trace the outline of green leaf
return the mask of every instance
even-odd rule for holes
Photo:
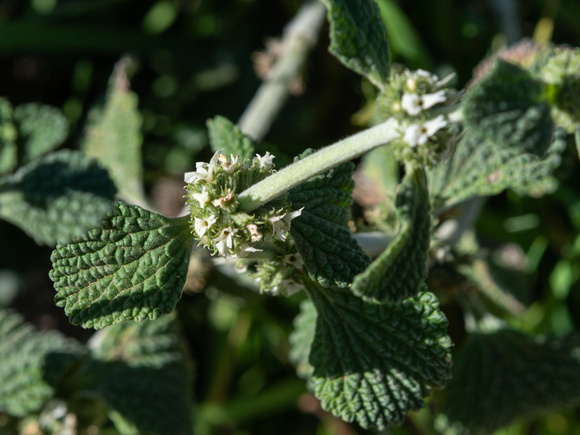
[[[311,300],[307,299],[300,304],[300,312],[296,317],[294,321],[294,329],[289,337],[290,351],[289,355],[290,359],[296,367],[297,373],[301,378],[309,379],[312,374],[314,369],[309,361],[309,357],[312,344],[314,340],[317,320],[317,312]]]
[[[36,331],[33,326],[25,322],[19,315],[9,311],[0,309],[0,353],[2,360],[0,367],[0,413],[6,413],[15,417],[24,417],[39,411],[55,394],[60,383],[65,379],[69,369],[84,355],[84,347],[73,340],[66,338],[56,331]]]
[[[576,336],[560,339],[540,337],[536,338],[511,330],[500,330],[490,334],[475,333],[471,335],[463,350],[456,360],[453,371],[453,378],[446,390],[446,402],[442,411],[446,417],[441,424],[453,428],[458,432],[474,434],[488,434],[509,423],[516,417],[530,415],[552,409],[580,404],[580,356],[578,352],[580,341]]]
[[[127,320],[141,321],[147,319],[154,319],[173,310],[181,295],[181,291],[185,281],[193,242],[187,218],[168,218],[125,203],[116,203],[115,212],[101,225],[66,245],[58,245],[51,255],[53,267],[50,274],[57,291],[55,298],[56,305],[64,308],[72,323],[81,325],[86,328],[100,328]]]
[[[446,334],[447,320],[440,310],[436,297],[431,293],[422,293],[416,298],[407,299],[397,304],[379,304],[366,302],[344,289],[326,289],[315,285],[307,287],[307,292],[318,312],[315,335],[310,353],[310,363],[314,368],[310,382],[315,394],[321,400],[322,408],[348,422],[355,421],[365,428],[376,425],[380,430],[387,426],[400,424],[410,410],[418,410],[424,406],[423,398],[431,392],[432,387],[442,387],[450,377],[451,367],[451,341]]]
[[[93,109],[89,115],[89,124],[85,133],[85,137],[81,145],[86,154],[97,159],[108,170],[118,189],[120,198],[128,202],[142,205],[146,204],[143,188],[142,160],[141,151],[142,140],[141,133],[142,118],[138,110],[138,99],[135,93],[131,92],[126,70],[130,64],[129,59],[122,59],[117,63],[110,79],[105,104],[100,108]]]
[[[483,140],[494,144],[502,148],[512,148],[524,152],[542,155],[550,145],[553,127],[550,105],[547,96],[547,86],[540,81],[534,79],[526,71],[515,65],[498,59],[495,62],[493,70],[483,79],[467,92],[462,109],[466,125],[469,131]]]
[[[112,326],[97,332],[91,339],[89,344],[93,358],[86,371],[90,373],[94,387],[114,411],[111,419],[118,424],[118,418],[113,418],[116,412],[138,430],[139,434],[192,434],[192,364],[179,333],[175,315],[168,315],[156,320],[139,323],[126,323]]]
[[[235,156],[239,155],[241,161],[253,158],[255,150],[253,142],[246,136],[242,132],[238,126],[234,124],[226,118],[221,116],[216,117],[207,121],[207,126],[209,134],[211,149],[215,152],[221,149],[228,158],[230,154]]]
[[[115,188],[106,171],[80,153],[67,150],[62,150],[38,159],[21,168],[14,174],[0,178],[0,217],[20,227],[38,242],[53,245],[58,241],[65,241],[85,231],[98,225],[111,209]]]
[[[294,210],[304,208],[300,216],[292,221],[290,232],[304,261],[310,277],[324,286],[332,286],[345,287],[350,285],[355,275],[364,271],[370,260],[353,237],[348,226],[353,187],[352,174],[354,166],[350,163],[345,163],[325,173],[311,179],[290,191],[287,200]],[[305,153],[302,158],[309,154]]]
[[[20,164],[25,164],[57,148],[66,138],[68,134],[68,121],[61,111],[56,108],[44,105],[33,103],[20,105],[13,110],[13,119],[14,125],[18,133],[17,144],[18,142]]]
[[[0,97],[0,174],[4,174],[10,172],[16,168],[18,164],[16,139],[17,133],[12,121],[12,107],[9,101],[4,98]]]
[[[426,184],[425,173],[420,169],[406,174],[400,187],[396,200],[397,212],[401,225],[400,231],[384,252],[362,273],[356,276],[352,284],[351,289],[354,294],[362,297],[366,300],[374,300],[381,303],[388,302],[394,302],[416,295],[428,274],[428,253],[430,241],[431,220],[429,196]]]
[[[455,152],[446,163],[434,169],[429,175],[429,185],[435,207],[439,209],[448,207],[475,196],[494,195],[499,193],[506,189],[511,189],[522,195],[539,196],[552,191],[557,187],[557,181],[552,175],[553,171],[560,165],[562,152],[566,147],[566,132],[558,127],[555,132],[552,144],[545,154],[539,156],[533,153],[527,153],[515,148],[506,148],[498,146],[488,141],[484,141],[468,133],[458,144]]]
[[[330,23],[330,36],[331,42],[329,51],[335,56],[347,67],[370,80],[375,86],[382,88],[387,82],[389,78],[390,60],[389,44],[378,6],[373,0],[323,0],[328,9],[328,19]]]

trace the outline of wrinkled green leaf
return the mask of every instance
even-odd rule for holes
[[[38,159],[21,168],[14,174],[0,178],[0,217],[20,227],[38,242],[53,245],[58,241],[70,240],[70,238],[98,225],[111,209],[115,192],[115,188],[106,171],[80,153],[66,150],[62,150]]]
[[[314,368],[310,381],[315,394],[321,400],[322,408],[348,422],[355,421],[365,428],[375,426],[381,429],[387,426],[400,424],[410,410],[417,410],[424,406],[423,398],[427,396],[433,387],[442,387],[450,377],[451,365],[451,341],[446,334],[447,320],[439,309],[438,301],[432,293],[422,293],[416,298],[409,298],[397,304],[379,304],[366,302],[344,289],[327,289],[316,285],[307,287],[307,292],[318,312],[315,335],[309,357],[310,363]]]
[[[207,126],[209,134],[211,149],[215,152],[221,149],[223,154],[229,158],[230,154],[234,156],[240,156],[240,161],[253,158],[255,150],[253,142],[246,136],[242,132],[238,126],[234,124],[226,118],[221,116],[216,117],[207,121]]]
[[[533,154],[542,155],[550,145],[553,127],[550,105],[547,96],[546,84],[532,78],[530,74],[516,65],[497,59],[491,72],[477,84],[467,91],[462,109],[466,126],[470,132],[481,139],[502,148],[510,148]]]
[[[106,401],[113,410],[143,434],[192,434],[192,379],[191,362],[179,333],[175,315],[168,315],[154,321],[147,321],[140,323],[126,323],[115,325],[97,332],[91,339],[89,344],[93,358],[87,370],[91,375],[93,386]],[[112,416],[114,422],[120,420]]]
[[[527,153],[512,147],[504,148],[487,141],[482,140],[468,133],[458,144],[455,152],[446,163],[434,169],[430,174],[430,190],[435,208],[446,208],[475,196],[494,195],[499,193],[506,189],[511,189],[519,194],[537,196],[553,191],[557,185],[557,181],[552,175],[553,171],[560,165],[562,152],[566,146],[566,134],[563,130],[558,128],[555,132],[552,144],[545,154],[539,156],[532,153]]]
[[[127,320],[141,321],[147,319],[154,319],[173,310],[181,295],[181,291],[185,281],[193,242],[187,218],[168,218],[125,203],[116,203],[115,212],[101,225],[66,245],[58,245],[51,255],[53,267],[50,274],[57,292],[55,299],[57,306],[63,307],[73,324],[79,324],[86,328],[100,328]]]
[[[426,184],[425,173],[420,169],[406,174],[398,192],[396,200],[397,212],[401,226],[400,231],[384,252],[362,273],[356,276],[352,284],[351,289],[354,294],[362,297],[366,300],[374,300],[380,302],[394,302],[416,295],[428,274],[428,253],[430,241],[431,220],[429,196]]]
[[[0,97],[0,174],[4,174],[13,170],[17,167],[18,163],[17,152],[17,147],[16,143],[17,133],[12,121],[12,107],[9,101]]]
[[[85,137],[81,145],[86,154],[97,159],[108,170],[118,189],[120,198],[129,202],[142,205],[146,203],[142,184],[143,180],[141,148],[142,142],[141,132],[142,118],[138,110],[138,99],[136,94],[131,92],[126,70],[129,64],[129,59],[122,59],[116,65],[110,80],[105,103],[102,107],[93,109],[89,115],[89,124],[85,133]]]
[[[345,163],[323,174],[313,178],[288,192],[287,201],[291,203],[294,210],[304,208],[300,216],[292,221],[290,232],[304,261],[310,277],[324,286],[347,287],[351,282],[355,275],[362,272],[371,261],[354,239],[347,224],[350,217],[350,205],[352,201],[352,190],[354,186],[352,179],[353,164]]]
[[[328,19],[330,23],[330,36],[331,42],[329,51],[335,56],[347,67],[370,80],[375,86],[382,88],[387,82],[389,78],[390,60],[389,44],[378,6],[373,0],[323,0],[328,9]]]
[[[20,164],[25,164],[57,148],[66,138],[68,134],[68,121],[62,112],[58,108],[32,103],[20,105],[13,110],[13,119],[14,125],[18,133],[18,137],[17,141],[19,150],[19,158]]]
[[[536,338],[511,330],[500,330],[490,334],[472,334],[454,364],[453,377],[446,390],[446,401],[443,411],[445,418],[441,418],[441,425],[455,429],[455,433],[488,434],[511,422],[515,417],[532,415],[547,410],[580,404],[580,340],[576,337],[558,339],[541,337]]]
[[[24,417],[39,411],[48,400],[54,396],[60,383],[66,377],[67,371],[84,355],[83,346],[55,331],[36,331],[33,326],[25,322],[19,315],[9,311],[0,309],[0,353],[2,361],[0,365],[0,413],[6,413],[15,417]]]

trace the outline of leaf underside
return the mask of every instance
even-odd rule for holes
[[[154,319],[173,310],[181,295],[181,291],[185,281],[193,242],[188,223],[188,218],[167,218],[134,206],[117,203],[115,212],[98,228],[92,230],[68,244],[57,246],[51,257],[53,265],[50,276],[57,291],[55,298],[56,305],[64,308],[72,323],[81,325],[86,328],[100,328],[126,320],[141,321],[148,318]]]
[[[427,396],[433,387],[442,387],[449,378],[451,369],[451,341],[446,334],[447,320],[440,311],[436,297],[430,293],[422,293],[416,298],[409,298],[398,304],[379,304],[366,302],[344,289],[328,289],[317,286],[309,286],[307,292],[318,312],[315,334],[309,356],[309,362],[313,368],[309,384],[325,409],[347,422],[355,421],[365,428],[375,426],[381,429],[387,426],[400,424],[410,410],[417,410],[424,406],[423,398]]]
[[[500,330],[490,334],[473,334],[456,360],[453,371],[453,378],[445,392],[446,400],[443,411],[447,421],[445,425],[454,429],[457,433],[488,434],[511,422],[515,418],[566,406],[574,406],[580,403],[580,359],[578,352],[580,342],[577,337],[559,338],[536,338],[511,330]]]
[[[417,294],[428,273],[428,253],[430,240],[431,220],[429,198],[424,171],[416,170],[405,176],[399,190],[396,200],[397,212],[401,225],[400,231],[384,252],[362,273],[356,276],[350,290],[356,295],[362,297],[366,300],[374,300],[380,302],[395,302],[413,296]]]

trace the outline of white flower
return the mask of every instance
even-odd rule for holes
[[[262,240],[263,236],[258,230],[258,226],[254,223],[250,223],[246,225],[246,227],[250,233],[251,241],[254,242],[258,242]]]
[[[253,247],[247,243],[244,243],[240,246],[239,251],[237,257],[242,258],[246,257],[251,253],[260,252],[264,251],[262,249],[258,249]]]
[[[256,157],[259,167],[262,169],[267,170],[271,169],[274,165],[272,160],[276,157],[268,152],[266,152],[266,153],[263,157],[256,153]]]
[[[417,69],[419,70],[414,71],[413,75],[416,77],[421,77],[427,80],[430,84],[434,84],[438,79],[439,78],[435,75],[429,72],[422,69]]]
[[[417,94],[404,94],[401,101],[402,108],[410,115],[413,116],[418,115],[421,111],[429,109],[435,105],[446,101],[445,90],[441,90],[434,93],[424,95],[420,96]]]
[[[286,255],[284,258],[285,263],[293,265],[295,268],[300,269],[303,267],[304,263],[302,257],[297,253],[293,253]]]
[[[223,197],[217,199],[212,202],[212,203],[215,207],[224,208],[226,203],[230,201],[233,198],[232,193],[230,189],[228,189],[228,193]]]
[[[268,219],[272,225],[272,237],[280,240],[285,242],[287,233],[290,229],[291,225],[291,220],[301,215],[301,213],[304,207],[302,208],[282,215],[276,216],[272,216]]]
[[[206,232],[217,220],[216,216],[212,214],[207,218],[205,218],[201,219],[196,217],[194,223],[194,227],[195,231],[200,238],[203,237]]]
[[[190,172],[185,173],[184,177],[184,181],[190,184],[202,180],[208,183],[214,181],[214,172],[217,166],[217,163],[221,150],[217,150],[214,154],[209,163],[203,162],[196,162],[196,171]]]
[[[207,191],[207,186],[204,186],[201,192],[199,193],[193,193],[192,196],[195,200],[197,200],[200,205],[202,209],[209,203],[211,199]]]
[[[405,129],[403,140],[412,147],[419,145],[424,145],[430,137],[434,136],[437,132],[448,124],[443,115],[440,115],[435,118],[425,122],[421,125],[417,124],[410,124]]]
[[[235,231],[230,227],[225,227],[221,232],[219,236],[214,239],[216,249],[217,249],[220,255],[225,257],[227,254],[229,249],[232,249],[233,245],[233,235]]]
[[[235,170],[237,166],[239,156],[234,157],[232,153],[230,156],[231,161],[228,165],[228,160],[226,155],[220,154],[219,157],[219,161],[220,161],[225,172],[229,175],[231,175]]]
[[[272,290],[273,293],[281,293],[287,296],[291,296],[295,294],[301,290],[304,289],[304,285],[298,283],[292,279],[288,278],[283,280],[282,280],[279,286],[275,286]]]

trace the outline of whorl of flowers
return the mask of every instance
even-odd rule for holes
[[[393,117],[398,120],[399,124],[400,139],[392,142],[391,146],[396,158],[401,161],[414,163],[424,167],[431,167],[439,161],[441,157],[449,148],[452,136],[449,132],[450,120],[448,114],[449,110],[445,110],[443,106],[448,106],[457,101],[457,94],[444,87],[454,78],[453,74],[441,80],[435,75],[420,69],[416,71],[405,71],[392,77],[389,83],[377,100],[377,114],[381,120]]]

